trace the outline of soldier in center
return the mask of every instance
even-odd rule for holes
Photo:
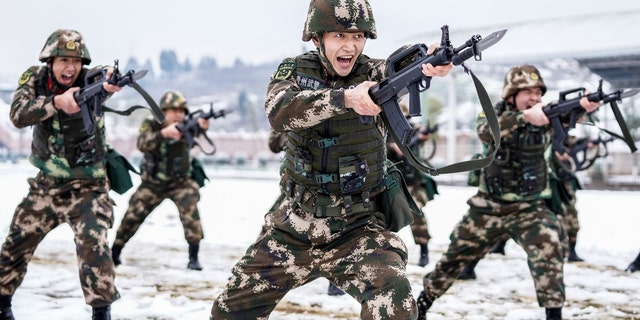
[[[343,1],[333,0],[311,0],[303,34],[303,41],[312,41],[317,49],[283,61],[271,78],[267,91],[265,110],[273,130],[287,133],[287,143],[281,185],[286,197],[277,209],[270,213],[265,232],[255,241],[232,269],[232,276],[222,292],[215,298],[211,312],[211,319],[267,319],[280,300],[291,290],[323,276],[361,303],[361,319],[415,319],[418,311],[406,273],[407,249],[401,238],[387,227],[389,222],[378,201],[385,190],[386,162],[385,144],[387,129],[379,116],[381,109],[370,98],[368,90],[387,75],[385,60],[369,58],[362,53],[367,39],[375,39],[377,34],[371,8],[366,0]],[[453,65],[435,66],[424,64],[421,72],[427,77],[448,75]],[[360,115],[371,116],[375,121],[363,124]]]

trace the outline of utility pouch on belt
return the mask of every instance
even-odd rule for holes
[[[403,177],[400,171],[391,161],[387,160],[385,164],[387,168],[387,174],[385,178],[385,191],[376,197],[382,212],[384,212],[387,222],[387,229],[396,232],[400,230],[404,227],[413,223],[413,214],[422,215],[422,211],[417,206],[410,194]]]
[[[140,174],[126,158],[113,149],[108,148],[105,158],[105,164],[107,176],[110,182],[111,189],[119,194],[122,194],[129,190],[133,185],[129,170],[139,175]]]
[[[191,163],[192,169],[191,177],[195,180],[196,180],[199,186],[202,187],[205,185],[205,180],[209,180],[208,176],[207,176],[201,163],[198,159],[194,158],[193,158]]]

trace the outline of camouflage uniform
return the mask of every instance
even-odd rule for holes
[[[400,237],[386,228],[385,214],[377,209],[376,196],[383,191],[386,128],[380,120],[364,126],[360,121],[359,115],[344,106],[344,89],[367,80],[380,81],[386,73],[384,62],[361,55],[349,75],[345,77],[330,77],[321,62],[324,57],[315,50],[297,57],[284,59],[269,83],[265,108],[272,127],[278,132],[287,132],[287,142],[281,186],[286,196],[278,208],[268,215],[266,232],[253,243],[232,270],[232,278],[214,302],[210,319],[266,319],[287,292],[321,277],[339,286],[361,303],[361,319],[415,319],[416,306],[411,287],[406,275],[407,249]],[[359,17],[360,24],[347,24],[352,21],[345,17],[342,26],[330,26],[320,32],[344,30],[366,30],[368,38],[376,38],[369,4],[362,0],[345,4],[338,1],[312,1],[303,39],[308,41],[312,36],[306,31],[314,27],[315,19],[330,10],[332,16],[338,12]],[[358,157],[367,161],[362,167],[350,161]],[[356,172],[356,167],[369,169]]]
[[[91,60],[80,34],[72,30],[58,30],[49,38],[40,56],[41,62],[47,62],[47,66],[32,66],[22,74],[11,106],[10,117],[14,125],[19,128],[33,125],[34,131],[30,161],[39,171],[35,177],[27,180],[30,187],[27,195],[17,207],[0,254],[0,296],[12,297],[26,275],[28,265],[38,245],[50,231],[63,223],[69,224],[74,234],[81,287],[87,304],[95,308],[106,307],[120,297],[114,285],[115,272],[107,240],[107,233],[113,223],[113,201],[108,194],[110,187],[103,161],[107,146],[105,140],[104,121],[101,117],[96,118],[97,130],[90,134],[85,131],[80,113],[69,115],[56,109],[53,104],[53,97],[69,89],[58,84],[50,69],[49,58],[56,56],[82,57],[83,64],[88,64]],[[73,87],[83,87],[85,75],[90,71],[83,67]],[[61,47],[67,50],[56,51]]]
[[[563,250],[562,245],[563,231],[561,223],[545,202],[550,196],[548,163],[550,156],[551,126],[536,127],[526,122],[522,113],[505,100],[523,88],[539,86],[545,94],[546,89],[537,70],[531,66],[514,67],[506,76],[503,100],[496,105],[501,131],[501,143],[494,162],[480,172],[478,193],[468,200],[469,210],[456,226],[450,236],[451,243],[433,271],[424,277],[424,291],[421,295],[420,304],[426,299],[428,307],[451,286],[465,266],[471,262],[484,256],[501,237],[508,235],[527,252],[527,261],[533,278],[538,304],[548,309],[562,308],[565,298],[563,275]],[[477,133],[486,146],[492,141],[491,131],[482,113],[478,120]]]
[[[192,177],[193,161],[189,147],[184,139],[179,140],[163,137],[161,131],[163,126],[152,119],[147,119],[142,123],[137,143],[137,147],[144,155],[141,166],[141,184],[129,199],[129,206],[119,225],[113,245],[114,257],[119,258],[120,251],[135,234],[150,213],[166,199],[173,201],[178,210],[180,220],[183,226],[184,236],[189,245],[190,255],[197,254],[199,244],[204,236],[199,213],[197,205],[200,199],[200,184]],[[186,100],[178,93],[174,96],[170,95],[174,92],[169,90],[160,101],[160,105],[163,110],[170,107],[183,108],[187,114]],[[181,103],[174,106],[171,102],[172,97]],[[121,262],[117,258],[116,265]]]

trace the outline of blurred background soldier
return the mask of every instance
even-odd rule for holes
[[[141,166],[141,184],[131,197],[129,201],[129,206],[120,223],[112,248],[113,261],[117,265],[121,264],[120,254],[124,246],[135,234],[150,213],[166,199],[170,199],[177,207],[180,220],[184,230],[184,236],[188,244],[189,260],[187,268],[193,270],[203,270],[198,258],[200,242],[204,236],[197,205],[200,199],[199,188],[204,184],[204,180],[196,181],[194,173],[203,172],[198,161],[190,155],[190,149],[177,125],[184,123],[185,117],[189,112],[187,101],[181,93],[176,91],[168,91],[162,97],[159,103],[166,119],[162,125],[149,118],[142,123],[136,147],[145,154]],[[202,132],[206,131],[209,126],[209,119],[198,118],[198,124]]]

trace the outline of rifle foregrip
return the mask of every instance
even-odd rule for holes
[[[472,48],[469,48],[453,56],[452,61],[453,65],[457,65],[456,66],[461,64],[465,61],[474,56],[474,52]]]

